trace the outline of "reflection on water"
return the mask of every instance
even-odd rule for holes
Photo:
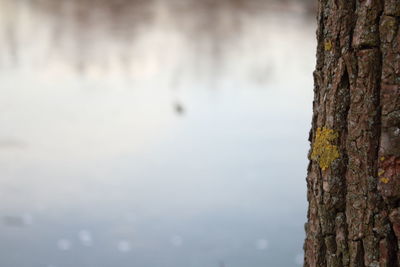
[[[226,267],[291,266],[302,263],[302,244],[306,205],[305,172],[312,89],[311,75],[314,63],[314,27],[302,2],[250,0],[153,1],[47,0],[0,0],[0,79],[2,95],[0,102],[0,198],[0,265],[13,267],[60,266],[70,267],[103,266],[184,267],[222,266]]]

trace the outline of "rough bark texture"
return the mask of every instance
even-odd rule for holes
[[[310,136],[311,146],[307,180],[309,208],[306,226],[305,255],[305,266],[400,266],[400,90],[400,0],[319,0],[317,40],[318,40],[316,69],[314,73],[315,86],[313,108],[314,112]]]

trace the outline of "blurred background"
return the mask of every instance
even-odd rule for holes
[[[302,247],[306,217],[306,176],[308,139],[311,118],[315,38],[314,0],[273,0],[0,0],[0,267],[236,267],[297,266],[303,263]]]

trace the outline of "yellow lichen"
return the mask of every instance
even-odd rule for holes
[[[385,157],[383,155],[380,159],[380,161],[384,161],[385,159]]]
[[[326,42],[325,40],[324,47],[325,51],[330,51],[332,49],[333,45],[331,40],[327,40]]]
[[[389,178],[383,177],[379,180],[383,183],[386,184],[391,180]]]
[[[316,136],[312,148],[311,159],[317,162],[322,170],[325,170],[330,167],[331,163],[336,159],[339,158],[340,154],[337,146],[332,144],[338,137],[338,133],[331,129],[324,127],[320,128],[317,128]]]
[[[378,176],[380,176],[384,174],[386,172],[384,170],[380,169],[378,172]]]

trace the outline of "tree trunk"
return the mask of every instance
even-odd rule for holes
[[[310,132],[311,149],[309,155],[310,160],[307,179],[309,208],[306,226],[305,255],[305,266],[386,266],[395,267],[400,265],[400,76],[400,0],[319,0],[317,40],[318,40],[316,69],[314,73],[314,95],[312,128]]]

